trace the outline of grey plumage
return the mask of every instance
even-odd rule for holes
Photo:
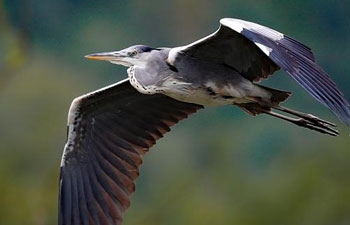
[[[176,123],[205,106],[235,105],[252,115],[264,113],[319,132],[335,136],[339,133],[331,127],[335,125],[312,115],[281,107],[280,103],[290,96],[289,92],[261,86],[256,82],[266,78],[280,68],[284,70],[315,98],[327,107],[345,123],[350,123],[350,106],[329,76],[316,64],[314,56],[310,48],[274,30],[257,24],[235,19],[222,19],[220,28],[212,34],[191,44],[174,48],[153,48],[142,45],[133,46],[120,51],[92,54],[85,57],[92,59],[105,60],[128,67],[128,79],[91,93],[79,97],[74,100],[69,111],[68,120],[68,138],[65,146],[61,164],[59,206],[59,225],[81,224],[86,225],[118,225],[122,223],[122,215],[130,204],[130,197],[135,189],[134,181],[138,176],[143,154]],[[291,117],[272,111],[277,110],[297,117]]]

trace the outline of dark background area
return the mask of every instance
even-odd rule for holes
[[[59,164],[66,136],[66,119],[69,106],[73,98],[127,77],[125,68],[106,63],[85,60],[83,56],[90,53],[117,50],[136,44],[144,44],[154,47],[184,45],[209,34],[217,29],[219,19],[223,17],[239,18],[260,23],[280,31],[312,47],[318,62],[331,76],[349,99],[350,95],[349,61],[350,55],[350,1],[302,0],[231,1],[217,0],[175,0],[171,1],[151,0],[107,0],[103,1],[81,0],[0,0],[0,225],[56,225]],[[302,90],[286,73],[279,72],[263,84],[295,92],[285,106],[308,112],[338,123],[341,134],[337,139],[297,127],[267,116],[250,117],[234,107],[209,108],[200,112],[174,128],[146,155],[131,206],[124,217],[124,224],[161,225],[189,224],[200,225],[225,224],[254,225],[310,225],[350,225],[350,152],[349,127],[340,124],[330,112]]]

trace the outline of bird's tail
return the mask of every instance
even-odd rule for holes
[[[249,103],[241,104],[237,104],[238,108],[239,107],[247,113],[251,115],[255,116],[258,114],[263,113],[267,110],[271,110],[272,105],[273,106],[277,106],[282,102],[286,100],[291,94],[291,92],[274,89],[257,84],[253,84],[259,89],[268,94],[268,98],[265,97],[247,96],[244,98],[249,101]]]
[[[249,114],[254,116],[262,113],[270,115],[287,121],[297,125],[303,127],[323,133],[329,135],[336,136],[340,133],[331,127],[337,126],[335,124],[319,118],[310,114],[300,112],[280,106],[279,103],[287,99],[291,94],[290,92],[282,91],[260,86],[268,91],[272,94],[271,101],[267,102],[259,98],[253,97],[248,98],[253,102],[247,103],[235,104]],[[274,109],[297,117],[286,116],[271,110]]]
[[[292,93],[287,91],[280,90],[267,87],[257,84],[253,84],[265,90],[271,94],[270,103],[274,105],[277,105],[286,100]]]

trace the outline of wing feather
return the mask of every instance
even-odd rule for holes
[[[84,179],[81,170],[80,166],[78,169],[77,167],[77,175],[76,173],[77,179],[77,184],[79,195],[79,208],[81,223],[84,225],[89,225],[89,216],[86,199],[85,195],[86,196],[84,188]]]
[[[84,183],[84,189],[85,197],[89,214],[89,224],[100,225],[99,213],[98,212],[98,207],[95,201],[94,196],[93,194],[90,180],[89,175],[90,174],[86,173],[88,170],[88,166],[87,165],[81,166],[80,166],[75,169],[79,171],[83,174],[82,175]],[[67,223],[68,225],[71,223]]]
[[[59,219],[59,223],[62,224],[70,224],[71,220],[72,206],[72,196],[71,179],[70,174],[65,173],[63,175],[61,170],[60,187],[60,194],[59,198],[60,200]]]
[[[118,225],[122,223],[122,216],[130,204],[130,196],[135,190],[134,180],[139,176],[139,168],[142,163],[142,156],[166,132],[170,131],[170,127],[203,107],[193,104],[180,102],[163,95],[145,95],[138,93],[129,83],[127,79],[119,83],[78,98],[73,101],[68,118],[69,131],[67,143],[64,150],[61,166],[59,206],[59,225],[75,225],[79,224],[88,225]]]
[[[77,182],[77,178],[75,173],[72,173],[71,175],[72,181],[71,185],[72,189],[72,202],[75,202],[79,204],[72,204],[72,210],[73,224],[76,225],[80,225],[80,217],[79,200],[79,196]]]

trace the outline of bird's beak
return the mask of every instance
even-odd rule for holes
[[[133,63],[129,61],[131,60],[129,56],[123,51],[116,51],[112,52],[108,52],[91,54],[85,56],[85,58],[95,60],[104,60],[114,64],[121,65],[128,67],[129,67],[133,65]]]
[[[91,54],[84,56],[85,58],[93,60],[100,60],[113,61],[117,61],[121,60],[124,56],[118,52],[106,52],[102,53],[97,53]]]

